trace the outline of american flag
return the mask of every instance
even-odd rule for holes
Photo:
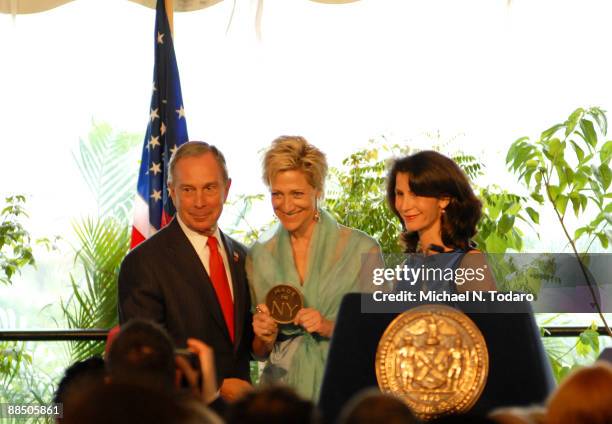
[[[132,248],[152,235],[170,221],[175,212],[166,184],[169,160],[172,153],[182,144],[188,140],[187,130],[178,70],[168,18],[163,0],[157,0],[154,38],[155,63],[149,121],[144,142],[135,203],[135,213],[131,243]]]

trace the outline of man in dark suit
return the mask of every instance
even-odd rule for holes
[[[177,346],[185,347],[187,337],[199,339],[214,348],[218,379],[221,383],[221,395],[230,401],[249,387],[250,375],[249,365],[252,334],[249,291],[244,267],[246,255],[246,248],[220,231],[217,224],[231,185],[223,155],[218,149],[204,142],[188,142],[178,148],[172,156],[169,165],[168,187],[177,212],[172,222],[130,252],[122,263],[119,278],[119,319],[121,324],[135,317],[153,320],[165,327]]]

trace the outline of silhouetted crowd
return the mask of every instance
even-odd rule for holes
[[[81,423],[181,423],[276,424],[285,423],[308,424],[331,422],[321,415],[314,403],[299,396],[290,388],[281,386],[261,386],[237,399],[227,400],[220,396],[216,376],[212,349],[200,342],[189,343],[189,352],[175,350],[173,343],[163,328],[151,322],[140,320],[134,320],[122,327],[108,348],[106,358],[94,357],[78,362],[67,368],[56,390],[54,402],[63,404],[63,417],[57,421],[68,424]],[[437,423],[491,423],[512,424],[516,423],[571,424],[585,423],[600,424],[612,423],[612,366],[604,361],[591,366],[580,368],[568,376],[544,404],[525,407],[508,407],[495,410],[486,417],[468,415],[448,415],[429,422]],[[420,422],[404,402],[393,396],[371,388],[358,394],[346,404],[336,422],[347,424],[374,423],[396,424]]]

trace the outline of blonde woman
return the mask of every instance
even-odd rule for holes
[[[364,233],[338,224],[331,215],[320,207],[327,167],[325,155],[301,136],[284,136],[275,140],[265,154],[263,162],[263,180],[270,189],[272,208],[280,223],[272,234],[260,240],[251,248],[247,262],[247,272],[257,310],[253,318],[254,339],[253,350],[256,356],[267,359],[261,381],[288,384],[306,397],[317,401],[329,344],[342,296],[349,292],[359,291],[358,283],[361,277],[371,275],[371,266],[382,263],[380,248],[376,241]],[[279,325],[271,317],[265,302],[266,293],[277,284],[291,284],[303,294],[304,305],[291,324]]]

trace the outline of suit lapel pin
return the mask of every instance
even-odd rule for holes
[[[234,252],[233,254],[233,258],[234,262],[238,262],[240,258],[238,253]]]

